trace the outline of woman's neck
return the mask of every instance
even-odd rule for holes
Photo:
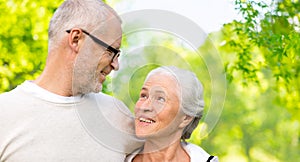
[[[177,141],[168,145],[167,147],[161,148],[158,144],[151,141],[146,141],[144,147],[142,154],[139,154],[134,160],[134,162],[142,161],[143,162],[165,161],[172,162],[190,161],[189,155],[187,154],[181,145],[180,140]]]

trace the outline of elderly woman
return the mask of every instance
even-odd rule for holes
[[[137,137],[145,139],[145,143],[143,147],[138,149],[128,156],[125,161],[130,162],[146,162],[150,161],[155,162],[165,161],[188,162],[203,162],[210,161],[217,162],[219,158],[211,156],[200,147],[184,141],[191,136],[191,134],[198,124],[199,120],[201,119],[204,105],[203,94],[203,87],[195,75],[195,74],[189,71],[177,68],[173,66],[168,66],[166,67],[160,67],[151,71],[146,78],[143,86],[141,90],[139,99],[136,104],[135,109],[135,129]]]

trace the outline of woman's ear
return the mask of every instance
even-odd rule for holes
[[[187,115],[186,114],[183,118],[183,120],[181,124],[180,123],[179,128],[183,128],[182,129],[186,127],[189,123],[193,121],[194,117]]]

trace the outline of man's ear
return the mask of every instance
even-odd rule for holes
[[[181,124],[180,123],[179,128],[183,128],[182,129],[186,127],[190,122],[193,122],[191,121],[195,118],[194,117],[187,115],[186,114],[183,118],[183,120]]]
[[[78,53],[80,46],[80,45],[82,41],[83,33],[81,29],[77,28],[74,28],[70,31],[69,36],[69,45],[73,50],[74,51],[77,53]]]

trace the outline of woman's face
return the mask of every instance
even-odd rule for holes
[[[136,104],[135,109],[135,125],[136,135],[141,138],[161,137],[170,135],[177,131],[178,131],[178,127],[182,121],[184,114],[179,110],[180,100],[179,94],[180,91],[177,83],[174,77],[169,75],[163,74],[157,74],[149,77],[148,80],[144,84],[140,93],[140,97]]]

